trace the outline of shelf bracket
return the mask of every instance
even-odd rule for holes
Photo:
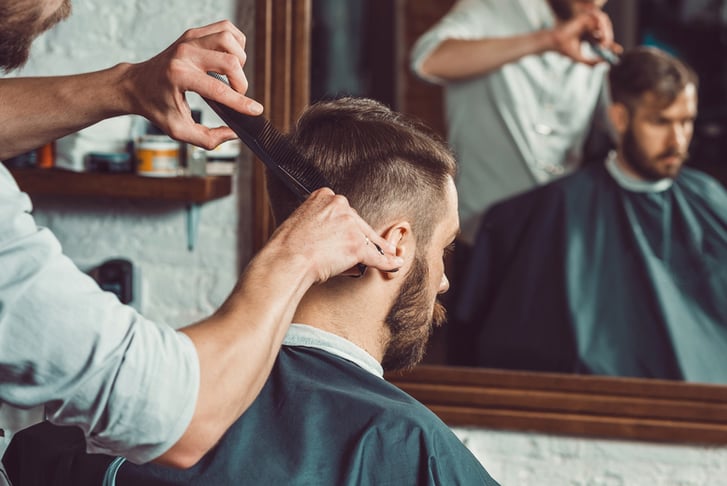
[[[194,249],[196,244],[199,226],[201,203],[188,203],[187,208],[186,222],[187,226],[187,241],[188,249],[191,253]]]

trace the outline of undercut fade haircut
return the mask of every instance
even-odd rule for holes
[[[454,156],[442,138],[416,119],[394,111],[379,102],[364,98],[345,97],[318,102],[307,108],[288,137],[295,147],[316,166],[329,183],[334,192],[345,196],[358,214],[374,228],[393,218],[402,217],[409,221],[418,244],[427,245],[437,224],[444,215],[443,200],[448,179],[455,177],[456,165]],[[267,173],[267,186],[274,217],[278,224],[288,217],[299,204],[295,196],[276,178]]]
[[[619,63],[611,68],[609,74],[610,93],[612,102],[624,104],[632,114],[646,93],[653,93],[661,107],[669,107],[689,83],[698,88],[698,78],[695,72],[685,63],[673,56],[657,48],[644,46],[639,46],[628,51],[623,54]]]

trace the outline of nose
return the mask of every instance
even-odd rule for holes
[[[672,125],[672,129],[670,135],[670,141],[673,146],[675,146],[681,150],[683,150],[688,142],[688,135],[687,133],[688,129],[684,124],[680,123],[676,123]]]
[[[440,294],[442,294],[448,291],[450,284],[448,279],[445,273],[443,273],[442,276],[439,287],[438,292]]]

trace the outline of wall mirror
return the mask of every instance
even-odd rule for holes
[[[710,385],[661,380],[468,368],[449,366],[438,361],[435,352],[433,357],[412,372],[388,376],[390,380],[424,403],[450,425],[468,425],[502,429],[586,436],[691,443],[727,444],[727,386]],[[248,40],[254,54],[254,96],[266,106],[268,118],[280,129],[287,130],[301,110],[320,89],[311,85],[313,30],[320,27],[320,19],[314,19],[314,0],[256,0],[255,35]],[[412,80],[405,62],[408,48],[417,36],[447,10],[453,0],[368,0],[388,13],[388,17],[377,19],[377,29],[390,29],[393,45],[387,48],[377,47],[390,75],[390,85],[384,83],[370,71],[362,89],[374,89],[397,109],[417,115],[438,130],[443,130],[441,95],[437,89]],[[255,164],[252,182],[253,206],[253,248],[260,248],[271,232],[272,222],[267,206],[261,164]],[[634,43],[629,25],[616,25],[616,38],[626,46]],[[612,9],[630,9],[636,2],[611,0]],[[314,80],[326,75],[314,73]]]

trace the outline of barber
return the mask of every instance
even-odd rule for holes
[[[402,260],[390,255],[394,250],[351,209],[346,199],[326,189],[317,190],[275,234],[248,265],[228,299],[211,317],[178,331],[151,322],[99,287],[63,254],[59,243],[48,229],[37,227],[30,213],[32,208],[28,195],[20,191],[9,172],[0,163],[0,400],[21,408],[44,404],[50,422],[79,426],[86,436],[88,451],[122,455],[137,463],[153,461],[178,467],[190,467],[211,448],[256,397],[268,374],[298,303],[309,287],[346,271],[358,262],[380,269],[399,268]],[[125,114],[140,114],[177,139],[210,149],[236,136],[228,127],[208,128],[194,122],[184,96],[189,90],[253,116],[262,113],[262,106],[245,96],[245,36],[228,21],[186,31],[177,41],[152,59],[138,64],[123,63],[99,72],[59,77],[0,79],[0,160],[15,156],[109,117]],[[70,14],[70,0],[0,0],[0,67],[7,72],[25,64],[33,38]],[[230,89],[206,75],[209,70],[224,73],[230,81]],[[380,254],[369,241],[378,244],[387,254]]]

